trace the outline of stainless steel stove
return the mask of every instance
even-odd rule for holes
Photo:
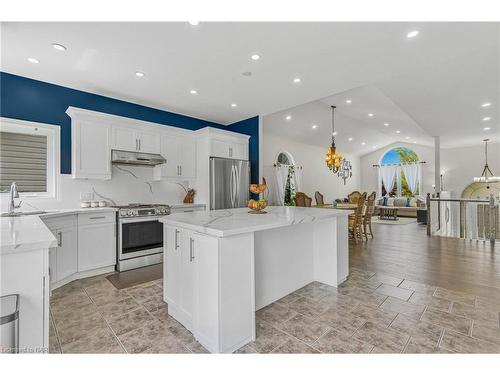
[[[142,204],[134,203],[129,205],[119,206],[114,206],[118,209],[117,216],[118,235],[117,240],[117,271],[124,271],[132,269],[160,263],[163,261],[163,224],[158,221],[163,216],[170,214],[170,208],[168,205],[156,204]]]

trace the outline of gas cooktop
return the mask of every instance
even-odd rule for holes
[[[153,216],[157,216],[166,215],[170,214],[170,206],[162,204],[150,204],[133,203],[126,205],[118,205],[113,207],[119,209],[118,213],[118,217],[130,217]]]

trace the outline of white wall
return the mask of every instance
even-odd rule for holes
[[[350,155],[345,155],[351,162],[353,166],[353,177],[347,180],[347,184],[343,185],[343,180],[336,175],[329,171],[325,164],[325,157],[326,147],[320,147],[292,141],[284,137],[280,137],[267,133],[264,126],[264,132],[262,142],[262,150],[261,154],[263,167],[263,175],[268,182],[270,190],[274,187],[274,170],[273,165],[279,152],[286,151],[292,154],[297,164],[303,167],[302,172],[302,191],[312,198],[315,204],[314,197],[315,190],[321,192],[324,196],[325,202],[331,202],[337,198],[344,198],[349,193],[355,190],[359,190],[359,157],[355,157]],[[272,191],[270,191],[270,198],[274,195]]]
[[[112,179],[104,181],[98,180],[76,180],[71,178],[71,175],[60,175],[59,199],[33,198],[21,197],[22,202],[21,211],[29,211],[35,208],[43,209],[76,208],[80,206],[80,192],[92,192],[92,186],[100,194],[115,200],[117,204],[142,203],[175,204],[182,203],[185,193],[182,187],[171,182],[161,181],[152,181],[153,169],[148,167],[120,166],[120,168],[131,171],[139,178],[137,179],[127,173],[113,167],[113,172]],[[7,197],[2,197],[2,206],[1,211],[7,211]],[[150,182],[153,192],[150,191],[149,186],[144,182]],[[103,200],[96,196],[94,196],[95,200]],[[184,182],[185,187],[188,184]]]
[[[460,197],[464,189],[472,182],[473,178],[480,174],[484,165],[484,144],[471,147],[465,147],[449,149],[441,149],[441,169],[444,173],[443,181],[445,190],[451,191],[453,197]],[[361,157],[361,190],[366,191],[376,191],[377,177],[377,169],[371,166],[379,163],[382,156],[390,149],[396,147],[407,147],[416,152],[420,159],[427,162],[423,166],[423,176],[424,194],[433,193],[434,175],[434,148],[420,145],[405,143],[395,143]],[[500,144],[489,144],[489,165],[493,172],[498,176],[500,173]]]

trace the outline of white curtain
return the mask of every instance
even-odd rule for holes
[[[276,181],[277,189],[276,194],[277,200],[279,205],[284,205],[285,194],[285,190],[288,176],[288,166],[277,166],[274,168],[275,172]]]
[[[410,190],[415,196],[416,194],[418,189],[421,165],[419,164],[403,164],[402,163],[401,168],[406,178],[407,183]]]
[[[399,169],[398,166],[394,165],[389,165],[385,166],[380,166],[379,171],[384,186],[387,193],[389,193],[393,189],[396,178],[396,174]]]
[[[296,166],[294,167],[294,171],[296,190],[297,192],[301,192],[302,190],[302,168],[298,166]]]

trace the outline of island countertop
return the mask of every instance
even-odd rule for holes
[[[267,214],[250,214],[248,208],[241,208],[171,214],[160,219],[159,221],[169,225],[172,225],[217,237],[224,237],[246,233],[306,223],[338,217],[347,216],[350,212],[343,210],[314,208],[279,206],[271,206],[266,208]]]

